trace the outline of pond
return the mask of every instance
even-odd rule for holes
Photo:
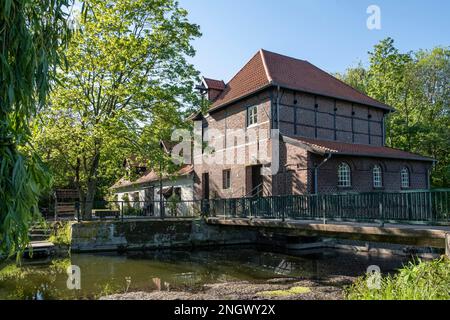
[[[408,259],[401,257],[385,257],[345,251],[323,250],[316,252],[288,253],[276,253],[252,247],[229,247],[212,250],[192,251],[160,251],[119,255],[115,253],[91,254],[73,254],[70,258],[48,261],[24,260],[20,268],[14,263],[0,265],[0,299],[94,299],[108,294],[138,291],[171,290],[196,290],[205,284],[244,280],[257,283],[276,278],[321,279],[338,276],[359,276],[364,274],[370,265],[378,265],[384,273],[390,273],[401,267]],[[66,270],[71,264],[80,267],[80,290],[68,290],[67,285],[68,276]]]

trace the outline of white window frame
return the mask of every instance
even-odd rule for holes
[[[401,188],[406,189],[410,188],[410,172],[408,168],[407,167],[403,167],[400,172],[401,186]]]
[[[375,165],[372,172],[373,174],[373,187],[376,188],[382,188],[383,186],[383,178],[382,169],[380,165]]]
[[[351,175],[351,170],[350,165],[344,162],[343,162],[339,165],[338,170],[338,187],[341,188],[349,188],[352,186]]]
[[[247,108],[247,127],[249,127],[258,124],[258,107],[259,106],[255,105]]]

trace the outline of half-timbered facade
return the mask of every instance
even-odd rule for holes
[[[212,102],[206,115],[197,115],[194,120],[203,121],[203,130],[217,129],[226,138],[230,131],[238,129],[251,130],[258,129],[256,141],[222,139],[223,145],[218,147],[244,157],[244,161],[239,163],[226,162],[219,164],[194,163],[194,192],[196,198],[234,198],[258,195],[277,195],[315,193],[393,191],[429,188],[429,177],[433,159],[396,149],[386,147],[385,124],[386,115],[395,111],[391,107],[379,102],[356,90],[306,61],[296,59],[263,50],[260,50],[226,85],[223,81],[203,78],[202,88],[206,98]],[[261,169],[272,166],[275,156],[279,162],[279,168],[273,175],[265,175]],[[254,155],[262,147],[269,149],[269,159],[263,162]],[[274,135],[263,133],[274,129],[279,131],[279,142],[274,143]]]

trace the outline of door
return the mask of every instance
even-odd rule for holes
[[[203,199],[209,199],[210,195],[209,186],[209,173],[203,173],[202,178],[202,185],[203,195]]]
[[[262,165],[252,166],[252,180],[253,192],[252,196],[262,196],[262,187],[263,179],[261,173]]]
[[[258,165],[250,167],[250,183],[251,189],[248,193],[248,195],[253,197],[262,196],[262,188],[263,178],[261,173],[262,165]]]

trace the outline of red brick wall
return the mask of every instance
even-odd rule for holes
[[[235,157],[241,154],[245,156],[245,164],[215,164],[211,165],[205,164],[195,164],[194,169],[198,178],[194,183],[195,195],[197,199],[201,198],[202,193],[201,182],[202,173],[209,172],[210,186],[210,194],[211,198],[217,197],[228,198],[236,198],[245,196],[251,188],[251,183],[246,168],[257,163],[252,160],[252,153],[253,149],[248,146],[246,141],[239,141],[243,138],[238,136],[236,141],[227,141],[223,139],[223,145],[219,149],[225,152],[227,144],[229,146],[235,145],[231,148]],[[258,126],[254,127],[269,130],[270,126],[271,99],[269,90],[262,93],[248,98],[231,105],[224,109],[212,113],[205,118],[208,123],[208,130],[214,128],[220,130],[225,136],[230,130],[237,129],[246,129],[246,125],[247,107],[257,105],[258,107]],[[227,169],[231,169],[231,188],[226,190],[222,189],[222,172]],[[266,195],[271,194],[271,179],[264,178],[263,189]],[[270,143],[265,136],[260,136],[261,143]],[[270,144],[268,149],[270,151]]]
[[[282,91],[282,96],[280,100],[280,131],[285,134],[290,135],[294,135],[325,140],[334,140],[349,143],[367,144],[383,146],[383,127],[382,123],[384,115],[382,110],[375,108],[338,100],[326,97],[315,96],[311,94],[288,91]],[[317,121],[317,131],[315,125]],[[316,103],[318,107],[315,108]]]
[[[383,111],[369,107],[324,97],[316,97],[310,94],[285,91],[280,100],[282,105],[294,105],[294,100],[305,109],[296,109],[289,107],[280,107],[280,131],[285,134],[303,136],[314,138],[316,134],[315,128],[306,126],[313,126],[317,118],[318,125],[326,129],[317,128],[317,138],[334,140],[336,131],[336,140],[349,143],[357,143],[377,145],[383,145]],[[383,189],[387,191],[397,191],[401,189],[400,180],[400,169],[406,165],[410,170],[411,189],[426,189],[428,182],[427,174],[431,164],[423,162],[355,157],[334,157],[320,169],[318,178],[319,192],[325,193],[342,191],[369,192],[374,190],[372,186],[372,169],[375,164],[380,164],[383,169]],[[280,168],[277,175],[263,177],[263,191],[265,196],[273,195],[314,193],[314,165],[320,163],[323,159],[298,147],[283,143],[279,144]],[[228,164],[218,165],[194,164],[195,176],[194,187],[196,199],[202,198],[202,173],[208,172],[210,177],[210,197],[235,198],[246,196],[251,188],[250,171],[249,166],[256,164],[252,159],[250,148],[241,146],[233,148],[234,155],[245,154],[245,164]],[[209,128],[216,128],[225,134],[228,130],[246,128],[246,111],[249,106],[258,105],[258,124],[261,128],[271,129],[271,117],[277,110],[271,110],[271,99],[275,108],[277,90],[267,90],[212,113],[206,117]],[[347,161],[352,169],[352,188],[348,190],[339,190],[337,186],[337,167],[341,161]],[[222,189],[222,172],[226,169],[231,169],[231,188],[227,190]],[[272,147],[271,140],[259,142],[268,144],[269,153]],[[320,111],[325,114],[315,114],[315,103]],[[273,121],[273,128],[278,124]],[[293,122],[297,123],[296,130]]]
[[[319,192],[324,193],[342,192],[346,191],[353,192],[370,192],[378,190],[373,188],[372,172],[374,165],[379,165],[382,167],[383,187],[381,190],[388,191],[398,191],[402,190],[401,185],[400,172],[402,168],[406,166],[409,170],[410,174],[410,189],[428,189],[428,171],[431,167],[430,163],[415,161],[407,161],[392,159],[383,159],[359,157],[340,157],[334,156],[324,165],[319,169],[318,180]],[[337,187],[337,172],[339,164],[343,162],[350,164],[351,169],[352,187],[348,189],[341,189]],[[313,163],[320,163],[323,158],[312,155]]]

